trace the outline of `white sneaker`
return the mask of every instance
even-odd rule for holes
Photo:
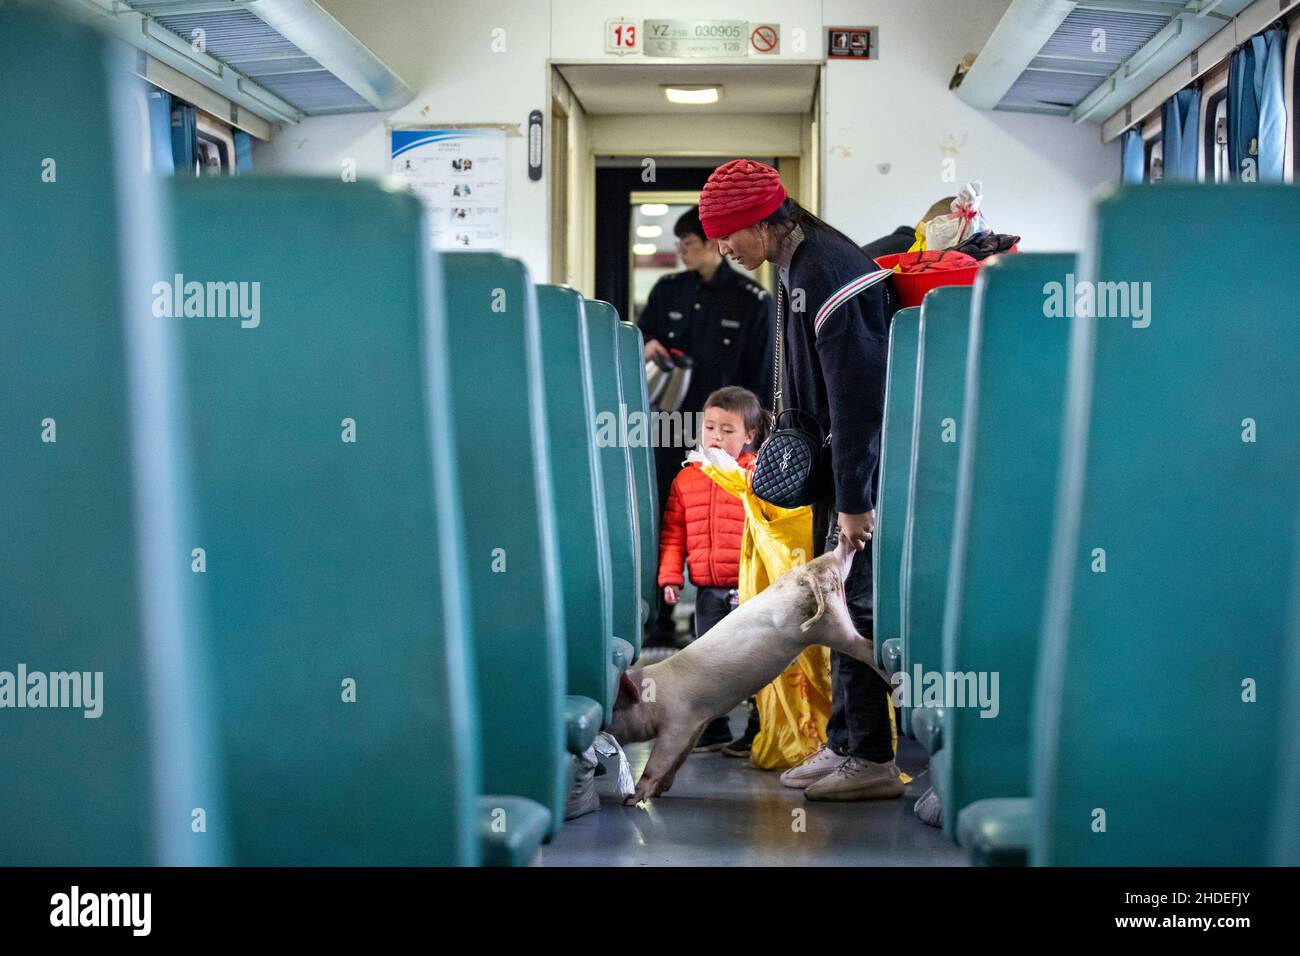
[[[848,801],[897,798],[903,795],[905,786],[901,780],[897,766],[892,760],[886,763],[878,763],[855,757],[844,758],[838,767],[805,789],[805,797],[810,800],[837,801]]]
[[[784,786],[796,789],[803,789],[835,771],[847,758],[837,754],[826,745],[796,766],[782,773],[779,780]]]

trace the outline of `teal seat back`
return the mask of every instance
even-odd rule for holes
[[[157,181],[143,174],[139,104],[128,85],[129,63],[113,58],[102,38],[89,31],[12,5],[0,11],[0,51],[8,77],[0,92],[7,144],[0,156],[0,514],[0,857],[8,866],[215,865],[225,861],[223,813],[211,742],[202,631],[186,556],[190,543],[183,419],[176,412],[173,327],[150,316],[150,284],[172,272]]]
[[[655,430],[650,411],[645,371],[643,335],[636,326],[627,322],[618,322],[617,327],[620,387],[629,418],[630,450],[634,479],[639,542],[641,595],[646,607],[646,614],[654,616],[658,605],[658,528],[657,481],[652,440]],[[639,418],[644,427],[638,430],[635,423]]]
[[[1278,785],[1278,795],[1273,814],[1273,834],[1271,841],[1274,848],[1272,863],[1281,866],[1300,867],[1300,735],[1293,733],[1278,734],[1281,753],[1281,766]],[[1300,559],[1292,576],[1292,606],[1289,643],[1289,682],[1286,698],[1289,713],[1284,717],[1282,726],[1292,728],[1300,726]],[[1300,541],[1296,550],[1300,554]],[[1300,527],[1296,536],[1300,539]]]
[[[912,428],[912,475],[905,519],[903,562],[903,668],[913,686],[916,670],[937,671],[942,665],[942,629],[955,501],[958,452],[963,437],[962,410],[971,296],[970,287],[945,286],[928,293],[922,304],[918,332],[917,371]],[[911,735],[911,699],[920,692],[915,686],[903,698],[903,730]]]
[[[617,336],[618,316],[613,306],[602,301],[586,300],[588,338],[596,404],[596,437],[601,456],[611,556],[611,574],[614,636],[628,642],[638,655],[641,644],[641,559],[636,489],[632,458],[634,450],[628,447],[624,434],[625,413],[620,415],[621,398]]]
[[[468,578],[479,680],[485,792],[529,798],[552,811],[552,833],[562,820],[570,767],[565,748],[563,705],[565,675],[563,594],[560,582],[545,389],[536,293],[523,263],[495,253],[465,252],[444,257],[448,305],[453,412],[466,544],[463,554]]]
[[[193,422],[198,519],[193,543],[206,553],[199,581],[215,635],[223,748],[227,764],[236,862],[255,865],[472,864],[479,860],[473,810],[479,779],[459,530],[457,479],[451,468],[446,326],[435,262],[419,254],[426,235],[417,200],[364,183],[243,177],[174,181],[177,270],[189,282],[259,282],[257,317],[171,317],[184,336],[185,403]]]
[[[1044,286],[1054,281],[1064,284],[1075,269],[1074,255],[1029,253],[997,257],[982,268],[973,293],[962,422],[967,440],[960,443],[953,536],[943,637],[944,672],[974,676],[961,686],[988,691],[983,699],[967,697],[964,706],[944,708],[943,739],[948,771],[942,796],[945,831],[955,839],[958,811],[978,799],[1029,796],[1030,719],[1051,542],[1064,404],[1068,322],[1044,315]]]
[[[613,623],[608,531],[600,451],[595,440],[595,402],[584,300],[574,289],[552,285],[538,285],[537,294],[545,369],[545,383],[553,474],[555,478],[556,525],[564,603],[568,693],[586,696],[602,705],[605,722],[611,720],[615,689],[610,680]]]
[[[912,415],[915,398],[917,343],[919,329],[920,309],[916,307],[899,310],[892,320],[890,332],[876,510],[876,521],[872,544],[873,551],[874,637],[877,665],[884,666],[883,649],[885,641],[900,639],[902,630],[900,576],[911,464]]]
[[[1300,428],[1294,384],[1300,380],[1300,308],[1296,306],[1294,252],[1260,231],[1260,223],[1300,221],[1300,193],[1288,186],[1169,186],[1123,190],[1101,201],[1094,209],[1092,262],[1081,267],[1081,278],[1099,283],[1102,317],[1073,319],[1060,500],[1037,702],[1034,786],[1038,811],[1032,859],[1036,864],[1252,865],[1271,861],[1269,826],[1280,777],[1278,736],[1295,733],[1284,721],[1287,630],[1300,494]],[[1188,248],[1230,249],[1243,274],[1189,264]]]

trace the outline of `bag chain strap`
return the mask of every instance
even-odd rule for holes
[[[776,416],[782,412],[782,394],[781,383],[783,352],[783,338],[782,305],[784,286],[778,279],[778,290],[776,306],[776,312],[775,333],[776,337],[775,352],[774,377],[773,411]]]

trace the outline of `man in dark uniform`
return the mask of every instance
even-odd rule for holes
[[[678,250],[687,271],[664,276],[655,284],[637,322],[643,334],[647,362],[675,348],[690,356],[694,363],[690,385],[678,410],[684,416],[702,412],[707,395],[724,386],[742,386],[756,393],[765,408],[772,406],[774,300],[757,284],[731,267],[718,251],[717,242],[705,238],[696,206],[681,216],[674,226]],[[660,511],[665,507],[671,483],[688,451],[687,447],[656,447],[655,454]],[[650,623],[646,646],[672,646],[672,607],[660,602],[660,618]]]

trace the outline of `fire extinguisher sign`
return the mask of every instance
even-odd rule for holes
[[[827,29],[827,59],[878,59],[878,27],[832,27]]]

